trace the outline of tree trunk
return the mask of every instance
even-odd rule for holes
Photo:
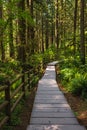
[[[22,15],[24,15],[20,13],[23,13],[25,10],[25,0],[20,0],[20,2],[18,4],[18,12],[20,16],[19,15],[18,22],[18,32],[19,30],[18,38],[18,42],[19,46],[18,50],[22,50],[18,52],[18,54],[19,56],[17,57],[21,57],[20,61],[21,59],[22,63],[24,63],[26,59],[25,56],[25,52],[26,38],[26,22]],[[21,55],[20,53],[21,51]]]
[[[83,0],[81,0],[81,13],[80,26],[80,32],[81,30],[80,35],[80,39],[81,37],[80,41],[81,39],[80,43],[80,47],[81,53],[80,51],[81,59],[82,64],[85,64],[85,46],[84,33],[84,11],[85,1]]]
[[[34,53],[34,27],[31,27],[30,32],[32,44],[31,53]],[[30,4],[31,7],[30,9],[32,20],[34,16],[33,17],[34,13],[33,15],[33,0],[31,0],[31,6]]]
[[[73,39],[74,51],[74,56],[76,52],[76,33],[77,25],[76,27],[77,21],[77,10],[78,4],[78,0],[75,0],[75,4],[74,17],[74,32]]]
[[[44,34],[43,29],[44,31],[43,24],[44,24],[43,19],[43,15],[42,17],[42,51],[44,54]]]
[[[3,40],[3,32],[2,34],[3,30],[3,26],[0,25],[0,45],[1,55],[0,59],[1,57],[1,61],[4,61],[5,59],[5,52]],[[3,6],[1,1],[0,3],[0,18],[2,21],[3,17]]]
[[[59,47],[59,21],[58,10],[59,6],[58,8],[58,0],[56,2],[56,40],[57,50]]]
[[[45,23],[46,21],[45,25],[46,23],[46,31],[45,35],[46,39],[46,49],[48,49],[49,45],[49,40],[48,36],[49,38],[48,27],[48,18],[47,16]]]

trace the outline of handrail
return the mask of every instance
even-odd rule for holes
[[[14,92],[11,96],[11,99],[17,94],[24,84],[23,82]]]
[[[11,85],[13,84],[23,76],[23,74],[20,75],[14,80],[10,82],[10,86]]]
[[[0,127],[1,129],[3,125],[8,121],[9,117],[7,115],[0,123]]]
[[[4,101],[0,106],[0,110],[4,108],[8,103],[8,101]]]
[[[0,86],[0,92],[5,90],[8,86]]]
[[[24,95],[24,91],[16,101],[12,107],[11,110],[12,113],[13,111],[23,96]]]
[[[3,112],[4,112],[4,111],[2,111],[4,107],[5,110],[5,117],[4,117],[0,123],[0,127],[1,129],[3,125],[7,122],[9,122],[10,124],[11,116],[12,112],[16,109],[15,108],[23,97],[25,99],[26,90],[28,89],[28,91],[30,91],[32,84],[33,79],[31,79],[39,73],[34,71],[36,70],[30,69],[32,70],[25,71],[27,72],[22,72],[22,74],[18,75],[18,77],[12,81],[10,81],[6,82],[6,85],[2,86],[0,86],[0,92],[5,92],[4,98],[6,99],[0,104],[0,112]],[[22,81],[20,83],[14,91],[14,93],[11,89],[12,85],[18,81],[18,80]],[[13,99],[14,99],[17,94],[18,94],[18,96],[15,102],[16,103],[11,104]]]

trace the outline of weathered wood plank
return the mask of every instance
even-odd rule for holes
[[[43,95],[41,94],[51,95],[55,95],[64,94],[60,91],[37,91],[37,94],[41,95],[39,94]]]
[[[43,98],[41,99],[57,99],[61,98],[65,99],[64,95],[59,95],[61,94],[57,95],[44,95],[46,96],[39,94],[38,95],[37,94],[35,98],[39,99]]]
[[[31,124],[36,125],[34,124],[41,125],[39,124],[44,125],[54,125],[58,124],[63,125],[78,125],[78,120],[77,122],[76,118],[31,118],[30,123]]]
[[[53,61],[55,62],[51,62],[47,65],[50,66],[54,66],[59,62],[57,61]]]
[[[34,104],[33,107],[36,108],[44,108],[42,109],[47,108],[70,108],[70,107],[67,103],[65,104]]]
[[[56,87],[52,87],[48,86],[50,87],[44,86],[46,87],[40,87],[39,86],[38,91],[61,91]]]
[[[31,125],[27,127],[27,130],[86,130],[83,126],[77,125]]]
[[[68,113],[66,112],[71,112],[73,111],[69,108],[43,108],[45,109],[38,107],[40,108],[35,108],[34,106],[33,111],[38,112],[47,112],[45,113],[50,112],[63,112],[61,113],[65,112]]]
[[[45,99],[50,100],[50,99],[53,100],[51,99],[56,100],[65,100],[65,97],[62,96],[58,97],[57,98],[54,94],[54,98],[53,96],[49,96],[47,97],[43,95],[41,96],[39,96],[39,95],[34,98],[39,100],[39,99],[43,100],[47,100]]]
[[[51,99],[46,99],[48,100],[42,99],[35,99],[35,103],[48,104],[52,103],[50,104],[54,103],[55,104],[59,103],[59,104],[63,103],[67,103],[67,101],[63,99],[60,100],[54,99],[55,100]]]
[[[63,118],[67,117],[67,118],[71,117],[75,117],[76,116],[72,113],[74,112],[69,112],[65,113],[64,111],[64,113],[58,112],[33,112],[31,116],[31,117],[36,118],[36,117],[39,118]]]

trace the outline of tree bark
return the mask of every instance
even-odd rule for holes
[[[85,1],[83,0],[81,0],[81,12],[80,25],[80,39],[81,37],[80,42],[80,49],[81,53],[80,51],[81,59],[82,64],[85,64],[85,46],[84,33],[84,11]]]
[[[25,56],[25,52],[26,38],[26,22],[23,16],[24,15],[20,13],[23,13],[25,10],[25,0],[20,0],[18,3],[18,14],[19,12],[18,16],[19,14],[18,23],[18,32],[19,30],[18,37],[18,42],[19,46],[18,50],[22,50],[18,52],[18,54],[19,56],[17,57],[21,57],[20,61],[21,59],[22,63],[24,63],[26,59]],[[20,52],[21,52],[21,53],[20,54]]]
[[[59,47],[59,22],[58,11],[58,7],[59,9],[58,4],[58,0],[56,2],[56,40],[57,50]]]
[[[34,27],[31,27],[30,31],[31,39],[32,44],[31,53],[34,53]],[[31,0],[31,4],[30,7],[31,5],[30,11],[32,20],[34,16],[33,17],[34,13],[33,15],[33,0]]]
[[[0,48],[1,52],[1,61],[4,61],[5,59],[5,52],[3,40],[3,32],[2,34],[3,30],[3,26],[0,26],[0,44],[1,48],[0,46],[1,50]],[[2,21],[3,17],[3,5],[1,0],[0,5],[0,18]]]
[[[73,39],[74,51],[74,56],[76,52],[76,33],[77,25],[76,27],[77,23],[77,12],[78,4],[78,0],[75,0],[75,4],[74,15],[74,32]]]
[[[12,13],[11,4],[11,0],[8,1],[9,6],[8,11],[8,18],[10,15],[9,22],[9,26],[8,30],[9,34],[9,47],[10,53],[10,57],[14,57],[14,50],[13,37],[13,22]]]

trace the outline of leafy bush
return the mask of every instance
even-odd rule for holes
[[[51,47],[45,51],[43,55],[43,59],[44,63],[47,63],[51,61],[55,60],[56,54],[56,50],[54,46]]]
[[[74,72],[74,70],[69,68],[64,68],[66,69],[61,70],[62,79],[68,82],[74,77],[75,70]]]
[[[21,68],[22,67],[20,67],[18,62],[13,60],[9,60],[11,61],[1,62],[0,63],[0,84],[2,84],[3,85],[6,81],[10,79],[10,80],[15,78],[15,74],[16,75],[20,72]]]
[[[68,91],[69,91],[74,94],[79,96],[83,93],[82,92],[84,86],[83,85],[85,81],[85,80],[81,75],[80,77],[72,79],[70,82],[70,84],[68,86]]]
[[[60,73],[60,77],[62,81],[63,86],[67,87],[66,88],[66,90],[67,90],[73,94],[80,96],[84,97],[82,98],[87,98],[87,65],[85,64],[86,65],[81,65],[79,61],[80,60],[73,60],[70,62],[67,60],[65,60],[64,64],[61,64],[60,67],[61,72]]]

